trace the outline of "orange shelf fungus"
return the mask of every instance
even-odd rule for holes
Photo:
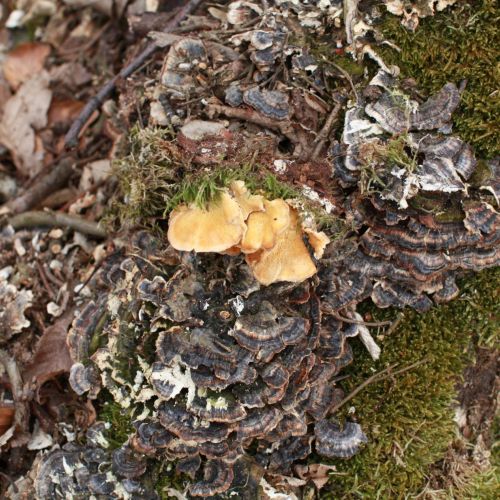
[[[252,195],[248,190],[245,185],[243,181],[238,180],[231,182],[230,188],[233,195],[240,207],[243,213],[245,221],[251,213],[264,211],[264,197],[260,195]]]
[[[227,193],[222,193],[220,199],[210,204],[206,210],[192,205],[182,205],[173,210],[170,216],[168,232],[167,236],[170,243],[176,250],[203,252],[224,252],[240,242],[246,228],[242,211],[238,203]]]
[[[295,210],[290,209],[290,223],[287,229],[278,237],[275,245],[270,250],[264,250],[248,255],[246,259],[256,279],[263,285],[269,285],[276,282],[283,281],[298,283],[303,281],[314,275],[317,270],[307,248],[302,239],[302,231],[298,220],[298,216]]]
[[[252,253],[262,249],[270,249],[275,245],[277,237],[290,225],[290,206],[283,200],[278,199],[271,201],[264,200],[265,212],[255,212],[250,214],[247,221],[247,230],[241,242],[240,246],[243,253]]]
[[[315,264],[303,239],[303,234],[307,234],[316,259],[321,258],[326,246],[330,241],[324,233],[319,233],[310,228],[301,228],[298,212],[282,199],[266,200],[263,196],[250,194],[243,181],[233,181],[230,186],[230,192],[226,191],[222,194],[221,199],[209,205],[207,209],[184,205],[179,206],[171,213],[168,234],[168,240],[175,249],[184,251],[213,252],[235,255],[242,252],[246,255],[246,260],[255,277],[260,284],[267,285],[281,281],[299,283],[314,275],[317,270]]]

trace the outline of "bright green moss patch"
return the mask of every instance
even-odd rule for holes
[[[452,404],[456,394],[455,387],[467,362],[471,361],[472,352],[470,348],[472,339],[489,342],[498,341],[498,330],[494,321],[500,312],[499,290],[500,286],[500,268],[483,272],[461,283],[462,293],[456,301],[435,308],[425,315],[411,310],[405,310],[401,321],[396,329],[386,337],[379,335],[377,341],[383,350],[379,362],[373,362],[360,343],[354,346],[355,362],[347,372],[351,375],[344,385],[347,394],[373,374],[397,362],[396,370],[426,358],[426,363],[393,379],[389,377],[370,385],[343,408],[344,416],[350,407],[356,408],[355,414],[369,438],[369,444],[356,456],[349,461],[333,460],[340,475],[334,475],[324,498],[339,498],[394,499],[411,498],[424,488],[430,465],[442,458],[455,433]],[[397,311],[383,311],[373,308],[371,313],[379,320],[397,317]]]
[[[455,130],[464,140],[473,144],[479,156],[490,158],[499,154],[500,132],[498,126],[500,119],[500,101],[498,91],[500,80],[500,67],[498,55],[498,48],[500,44],[497,3],[493,0],[483,0],[469,3],[461,2],[456,6],[429,18],[422,19],[415,33],[410,32],[400,25],[400,18],[387,14],[381,29],[385,36],[401,48],[401,53],[389,48],[380,47],[380,51],[386,63],[399,65],[403,77],[413,77],[417,82],[417,88],[430,94],[437,91],[447,82],[459,82],[466,79],[467,85],[463,94],[460,107],[453,115]]]

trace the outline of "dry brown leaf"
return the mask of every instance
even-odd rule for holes
[[[10,150],[15,164],[21,174],[33,177],[40,171],[43,165],[43,151],[37,151],[35,134],[35,130],[42,128],[47,124],[47,114],[51,101],[52,93],[48,87],[49,79],[46,71],[42,71],[26,82],[22,84],[17,93],[8,100],[4,108],[4,113],[0,122],[0,142]]]
[[[0,402],[0,436],[2,436],[12,425],[14,418],[15,412],[15,408],[13,403],[4,402]]]
[[[78,115],[85,104],[80,101],[72,99],[60,99],[54,98],[51,103],[48,113],[48,125],[52,127],[57,124],[65,124],[69,125]]]
[[[57,375],[65,372],[69,372],[70,368],[73,363],[68,350],[66,342],[67,331],[73,319],[74,314],[73,310],[69,310],[62,316],[51,326],[46,329],[39,341],[31,364],[27,366],[24,372],[23,377],[26,382],[30,382],[34,379],[38,386]]]
[[[82,8],[91,7],[104,14],[110,16],[114,14],[118,16],[121,16],[125,8],[129,3],[125,0],[64,0],[64,3],[72,7],[77,8]]]
[[[10,88],[7,82],[1,73],[0,74],[0,120],[1,118],[3,113],[3,109],[5,104],[11,96],[11,93]]]
[[[323,464],[311,464],[309,465],[296,465],[295,470],[300,478],[307,481],[310,480],[312,481],[318,490],[322,488],[326,485],[329,480],[329,472],[337,470],[335,466]]]
[[[3,67],[4,76],[12,88],[16,90],[25,82],[29,80],[38,73],[43,70],[44,64],[51,50],[50,45],[37,42],[29,42],[20,45],[7,54]]]
[[[88,84],[92,81],[92,74],[79,62],[72,61],[63,64],[59,66],[55,66],[50,69],[50,76],[52,84],[57,83],[63,84],[72,89]]]

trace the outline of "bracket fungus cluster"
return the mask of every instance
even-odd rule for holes
[[[341,426],[332,418],[331,410],[344,396],[335,382],[339,372],[353,360],[348,338],[359,334],[359,325],[345,323],[323,313],[317,280],[282,282],[263,287],[254,277],[243,256],[187,252],[178,253],[144,233],[139,233],[128,251],[117,254],[108,260],[92,281],[96,297],[83,308],[68,335],[68,344],[75,363],[70,381],[75,391],[94,399],[104,387],[115,401],[132,415],[135,432],[113,455],[108,466],[86,475],[85,490],[95,494],[97,487],[123,491],[144,480],[149,466],[156,460],[175,460],[177,470],[193,478],[188,492],[193,496],[209,496],[252,486],[254,495],[267,474],[290,474],[294,462],[308,457],[314,450],[326,457],[351,457],[367,439],[357,423]],[[61,471],[43,475],[44,486],[66,494],[65,484],[81,484],[75,474],[82,466],[65,470],[69,478],[60,482]],[[245,199],[250,205],[273,203],[255,199],[247,193]],[[116,465],[123,458],[127,466]],[[53,462],[45,461],[45,470]],[[55,484],[47,485],[50,476]]]
[[[212,202],[206,207],[199,207],[194,204],[177,206],[170,215],[168,234],[168,240],[174,249],[184,251],[228,253],[232,255],[242,252],[254,276],[261,284],[266,285],[282,281],[299,283],[313,276],[317,271],[313,258],[320,259],[329,240],[325,233],[315,231],[310,228],[302,229],[297,210],[281,199],[269,201],[262,196],[250,194],[242,181],[233,181],[229,191],[224,190],[218,199]],[[304,236],[313,250],[312,257],[304,241]]]
[[[422,103],[415,101],[399,89],[396,81],[381,71],[365,90],[365,97],[346,113],[342,142],[334,145],[331,152],[334,176],[346,190],[356,189],[345,198],[345,217],[359,228],[356,241],[345,245],[343,251],[335,250],[333,281],[337,294],[331,294],[332,307],[337,308],[370,297],[380,307],[409,305],[421,311],[432,307],[431,294],[436,303],[453,299],[459,292],[454,280],[460,270],[476,271],[499,264],[500,218],[494,185],[499,176],[495,165],[484,165],[486,180],[475,176],[478,164],[469,145],[449,134],[451,115],[459,104],[459,90],[454,84],[447,84],[438,93]]]

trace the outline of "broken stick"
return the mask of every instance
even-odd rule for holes
[[[43,177],[39,179],[23,194],[7,202],[2,208],[2,212],[8,212],[16,214],[24,212],[34,207],[44,200],[47,196],[61,187],[65,186],[73,171],[73,166],[76,160],[71,157],[62,158],[56,166]]]
[[[49,227],[67,227],[79,232],[99,239],[103,239],[107,237],[107,233],[102,229],[95,222],[86,220],[79,216],[65,213],[46,211],[29,211],[12,217],[7,221],[14,229],[27,228],[31,228],[40,226]]]

